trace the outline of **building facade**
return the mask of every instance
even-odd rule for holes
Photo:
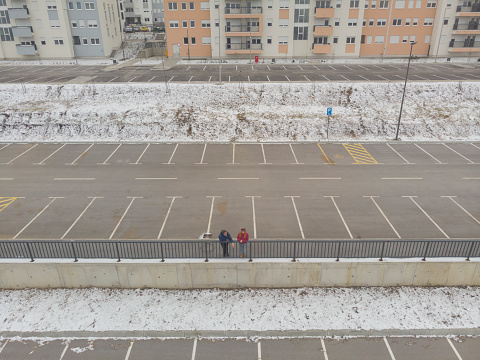
[[[134,25],[132,24],[142,25],[164,27],[164,7],[163,0],[121,0],[120,6],[122,13],[122,19],[125,25]]]
[[[0,0],[0,59],[55,59],[96,58],[109,57],[113,50],[120,48],[121,44],[121,23],[119,6],[116,0],[68,0],[64,1],[56,0],[45,1],[21,0]]]
[[[174,56],[189,57],[250,57],[255,56],[273,58],[290,57],[303,58],[364,57],[392,57],[408,55],[414,41],[413,54],[417,56],[480,56],[480,0],[467,1],[451,0],[253,0],[223,0],[201,1],[164,0],[164,6],[168,51]]]

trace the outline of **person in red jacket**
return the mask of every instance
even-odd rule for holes
[[[246,251],[247,243],[249,239],[249,234],[247,233],[245,228],[242,228],[240,233],[237,236],[237,240],[239,241],[240,245],[240,257],[242,257],[246,256]]]

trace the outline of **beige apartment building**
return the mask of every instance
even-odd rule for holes
[[[244,57],[274,58],[291,57],[295,58],[372,57],[383,57],[408,56],[412,41],[416,43],[413,49],[413,55],[427,57],[480,56],[480,0],[467,1],[451,0],[253,0],[222,0],[200,1],[164,0],[164,6],[168,53],[175,57],[209,57],[238,58]]]
[[[117,0],[0,0],[0,59],[15,59],[26,60],[49,59],[100,58],[109,57],[114,49],[119,49],[121,45],[121,23],[120,12]]]

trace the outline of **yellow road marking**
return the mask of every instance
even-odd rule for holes
[[[363,146],[362,144],[342,144],[356,162],[358,164],[378,164],[378,163],[369,153]]]
[[[317,144],[320,149],[322,152],[324,156],[330,165],[331,164],[336,164],[335,162],[331,162],[331,160],[329,159],[320,145],[321,144]]]
[[[0,197],[0,212],[4,210],[4,209],[15,201],[18,197]]]

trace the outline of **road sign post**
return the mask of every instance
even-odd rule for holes
[[[332,115],[332,108],[327,108],[327,133],[326,131],[327,137],[327,142],[329,139],[329,123],[330,115]]]

